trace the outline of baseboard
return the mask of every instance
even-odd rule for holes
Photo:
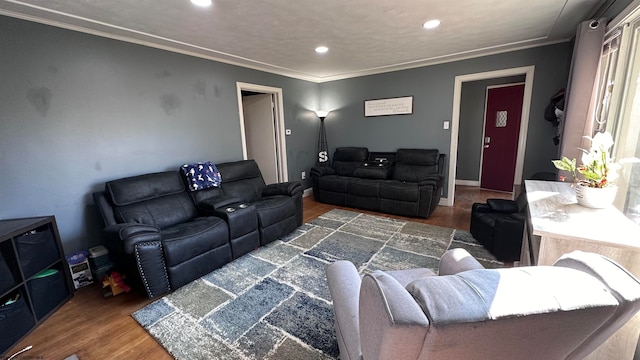
[[[443,198],[441,197],[438,204],[440,206],[448,206],[447,201],[448,203],[448,198]]]
[[[313,193],[313,188],[308,188],[303,191],[303,198],[311,196]]]
[[[468,180],[460,180],[456,179],[455,182],[456,185],[469,186],[476,186],[476,187],[480,186],[480,181]]]

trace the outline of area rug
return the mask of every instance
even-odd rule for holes
[[[440,258],[447,249],[459,247],[466,249],[486,267],[495,268],[503,265],[473,239],[469,232],[343,210],[334,209],[302,226],[286,237],[260,248],[193,282],[135,312],[132,316],[176,359],[337,359],[339,354],[335,333],[332,305],[324,271],[326,264],[342,259],[353,262],[362,274],[376,270],[395,270],[422,267],[437,269]]]

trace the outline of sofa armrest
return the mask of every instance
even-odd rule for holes
[[[602,255],[577,250],[563,255],[552,266],[557,267],[565,267],[579,270],[588,274],[599,280],[608,290],[611,295],[615,297],[619,304],[615,313],[609,320],[586,340],[583,345],[570,354],[569,358],[576,359],[584,358],[610,337],[638,313],[640,306],[640,280],[618,263]]]
[[[435,188],[441,187],[441,181],[442,183],[441,176],[439,175],[435,174],[424,178],[420,179],[418,183],[419,186],[432,186]]]
[[[264,197],[278,195],[285,195],[293,197],[301,195],[303,191],[301,183],[298,181],[293,181],[289,182],[285,182],[272,184],[267,185],[263,190],[261,195]]]
[[[159,241],[161,240],[160,230],[157,226],[144,224],[132,223],[121,223],[104,228],[106,239],[110,244],[126,254],[133,254],[135,245],[140,242]]]
[[[144,241],[135,244],[135,259],[139,274],[148,297],[153,298],[171,291],[168,275],[164,260],[162,245],[161,241]]]
[[[450,275],[456,274],[465,271],[479,269],[484,269],[484,267],[471,255],[465,250],[460,248],[456,248],[447,251],[440,259],[439,270],[439,276]]]
[[[242,200],[236,197],[232,196],[219,196],[199,201],[197,204],[197,207],[200,213],[207,216],[215,216],[215,210],[226,207],[232,204],[242,202]]]
[[[332,175],[336,173],[334,169],[330,167],[326,166],[322,166],[318,167],[313,167],[310,171],[310,175],[313,177],[320,177],[326,175]]]
[[[515,201],[511,200],[503,199],[487,199],[487,204],[493,212],[504,213],[514,213],[518,212],[518,205]]]
[[[473,220],[473,214],[480,213],[488,213],[492,212],[491,208],[485,203],[474,203],[473,202],[471,211],[472,217]]]
[[[438,159],[438,173],[442,176],[444,177],[444,172],[446,155],[444,154],[439,154]]]
[[[391,276],[381,271],[376,271],[363,277],[360,290],[359,309],[360,337],[361,341],[362,359],[418,359],[430,322],[425,313],[409,292],[396,280]]]
[[[342,260],[331,263],[326,268],[327,281],[333,303],[333,307],[335,315],[335,327],[340,353],[340,358],[347,360],[360,360],[361,356],[358,307],[361,279],[355,267],[351,262]]]

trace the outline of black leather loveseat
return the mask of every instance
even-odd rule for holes
[[[443,172],[445,156],[434,149],[399,149],[395,152],[370,152],[365,147],[340,147],[335,150],[332,166],[314,167],[310,172],[312,180],[314,197],[318,201],[326,203],[412,217],[428,217],[439,203],[444,182]]]
[[[105,191],[93,193],[93,197],[105,223],[105,242],[119,269],[127,274],[127,282],[142,287],[150,298],[172,291],[202,276],[263,244],[270,242],[289,233],[302,223],[302,188],[299,182],[266,185],[254,160],[248,160],[218,165],[223,181],[220,187],[192,192],[188,190],[182,174],[178,171],[171,171],[141,175],[106,182]]]

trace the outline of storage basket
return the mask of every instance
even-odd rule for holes
[[[48,313],[65,299],[69,295],[69,291],[65,283],[63,272],[56,270],[46,270],[43,275],[37,274],[35,277],[28,281],[27,285],[30,293],[35,313],[38,320]]]
[[[23,291],[18,291],[0,299],[0,353],[4,353],[16,342],[21,338],[34,326],[35,322],[34,318],[27,304]],[[19,293],[19,298],[14,302],[10,304],[6,304],[7,300],[14,298]]]
[[[3,255],[0,251],[0,295],[4,293],[14,286],[16,282],[10,269],[8,264]]]
[[[60,257],[54,237],[49,227],[44,227],[16,237],[15,242],[18,252],[20,265],[24,273],[25,278],[29,278],[36,273],[48,267]]]

